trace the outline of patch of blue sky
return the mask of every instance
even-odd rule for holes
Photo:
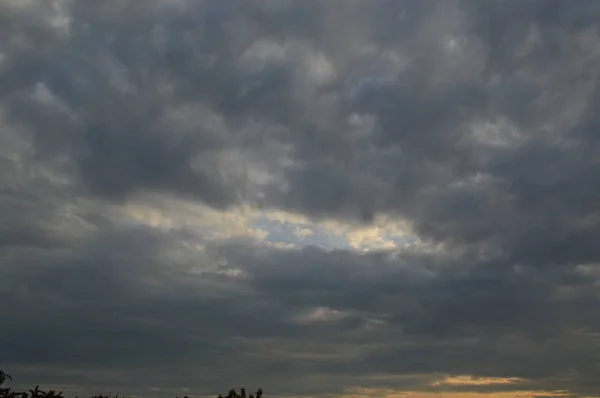
[[[343,236],[334,234],[328,231],[323,227],[314,224],[304,223],[295,223],[287,221],[277,220],[272,220],[261,217],[251,222],[251,228],[258,229],[268,232],[265,240],[271,243],[281,243],[290,244],[296,247],[317,246],[331,249],[350,248],[351,246],[347,239]]]

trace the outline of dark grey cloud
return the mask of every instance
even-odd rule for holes
[[[529,389],[567,389],[582,396],[594,393],[597,321],[594,316],[598,303],[594,286],[598,279],[582,271],[545,273],[530,268],[492,273],[483,263],[474,268],[440,263],[430,256],[406,254],[392,259],[388,253],[363,254],[309,249],[295,251],[267,249],[250,243],[229,243],[213,249],[229,263],[222,270],[243,267],[244,273],[237,277],[224,274],[192,274],[184,265],[170,270],[151,260],[181,240],[180,235],[161,237],[152,231],[107,231],[108,237],[95,237],[90,241],[101,247],[106,238],[113,242],[104,255],[89,256],[86,241],[63,264],[51,267],[41,258],[33,265],[3,275],[6,312],[2,315],[11,321],[0,334],[7,363],[20,370],[30,364],[65,370],[47,383],[54,385],[73,383],[71,374],[86,370],[91,380],[107,368],[116,373],[140,372],[132,384],[123,386],[115,374],[108,372],[106,388],[144,389],[156,380],[163,388],[188,386],[201,393],[213,393],[212,386],[260,380],[273,391],[312,394],[338,392],[355,378],[365,378],[363,386],[390,386],[367,378],[371,375],[392,374],[418,377],[429,374],[470,374],[488,377],[518,377],[528,380],[525,384]],[[340,311],[329,319],[302,318],[318,307]],[[414,386],[410,381],[391,382],[392,387],[430,389],[428,384]],[[309,385],[296,379],[298,374],[321,381]],[[162,249],[147,249],[160,238]],[[489,392],[499,387],[478,387]],[[193,369],[200,375],[188,378]],[[42,334],[36,325],[46,325]],[[192,265],[200,259],[190,258]]]
[[[185,388],[209,395],[238,384],[260,385],[273,394],[342,394],[346,387],[439,391],[435,384],[444,374],[522,378],[516,385],[446,386],[447,391],[565,390],[574,396],[597,396],[598,308],[599,179],[597,126],[600,7],[596,1],[304,1],[68,1],[0,2],[0,356],[20,385],[41,382],[83,395],[101,388],[145,395],[182,394]],[[150,202],[151,194],[226,211],[237,206],[294,212],[312,219],[369,225],[382,215],[408,220],[422,243],[411,248],[360,253],[347,250],[283,249],[259,241],[217,240],[196,227],[149,226],[130,216],[128,205]]]

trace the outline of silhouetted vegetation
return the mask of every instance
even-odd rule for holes
[[[231,389],[227,395],[227,396],[224,397],[221,393],[218,397],[218,398],[261,398],[263,394],[263,393],[262,389],[258,389],[255,394],[250,394],[249,397],[246,396],[246,392],[245,388],[241,388],[240,393],[239,395],[235,389]]]
[[[15,391],[10,388],[0,388],[0,397],[3,398],[53,398],[62,397],[62,392],[58,392],[57,394],[55,390],[46,391],[40,390],[39,385],[34,388],[36,389],[31,389],[27,392],[19,392]],[[7,379],[12,380],[11,376],[0,369],[0,387],[4,384]]]
[[[11,376],[7,374],[2,370],[0,368],[0,385],[1,387],[4,383],[6,379],[12,380]]]
[[[19,392],[15,391],[10,388],[2,388],[6,380],[12,380],[11,376],[0,369],[0,398],[64,398],[61,391],[57,393],[55,390],[44,391],[39,389],[39,385],[34,388],[36,389],[29,389],[28,392]],[[262,398],[264,392],[260,388],[253,394],[247,396],[245,388],[241,388],[239,395],[235,389],[231,389],[225,397],[221,393],[217,398]],[[89,398],[119,398],[119,394],[115,395],[96,395]],[[189,398],[187,395],[182,398]]]

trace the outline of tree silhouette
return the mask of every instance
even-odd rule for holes
[[[10,388],[0,388],[0,398],[64,398],[62,395],[62,391],[57,393],[55,390],[44,391],[40,389],[38,384],[34,389],[30,389],[29,392],[20,392],[14,391]],[[263,394],[263,390],[259,388],[254,394],[247,395],[245,387],[240,389],[240,393],[239,395],[235,389],[230,389],[226,397],[221,394],[217,397],[219,398],[262,398]],[[4,384],[7,379],[12,381],[12,377],[1,369],[0,370],[0,387]],[[96,395],[90,398],[119,398],[119,395],[113,396]],[[188,398],[186,395],[184,398]]]
[[[14,391],[10,388],[0,388],[0,398],[64,398],[62,395],[62,391],[57,393],[55,390],[45,391],[39,389],[39,384],[33,389],[29,389],[29,394],[26,392],[20,392]],[[0,386],[4,384],[7,379],[12,381],[12,377],[4,371],[0,369]]]
[[[5,373],[1,368],[0,370],[0,386],[3,385],[6,380],[7,379],[12,381],[12,377],[9,374]]]
[[[217,398],[262,398],[263,394],[263,390],[259,388],[256,392],[255,394],[250,394],[250,396],[248,397],[246,395],[246,390],[245,388],[241,388],[240,393],[239,395],[235,389],[230,389],[226,397],[221,394]]]

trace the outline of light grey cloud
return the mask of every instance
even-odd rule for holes
[[[0,223],[0,358],[21,385],[42,382],[84,395],[103,387],[142,395],[216,393],[237,384],[260,385],[269,393],[304,395],[351,394],[362,388],[416,391],[480,392],[565,390],[573,396],[597,396],[598,306],[598,162],[597,117],[600,8],[596,2],[520,1],[246,1],[26,1],[0,0]],[[281,222],[238,224],[256,226],[255,239],[215,235],[197,225],[172,225],[178,201],[224,213],[240,208],[285,213],[307,231],[323,231],[306,223],[344,223],[357,228],[376,224],[381,215],[411,225],[410,245],[370,251],[302,247],[284,248],[272,241]],[[448,375],[520,379],[516,382],[477,384],[443,382]],[[150,210],[141,216],[133,211],[145,202]],[[320,235],[314,233],[308,241],[319,244]]]

